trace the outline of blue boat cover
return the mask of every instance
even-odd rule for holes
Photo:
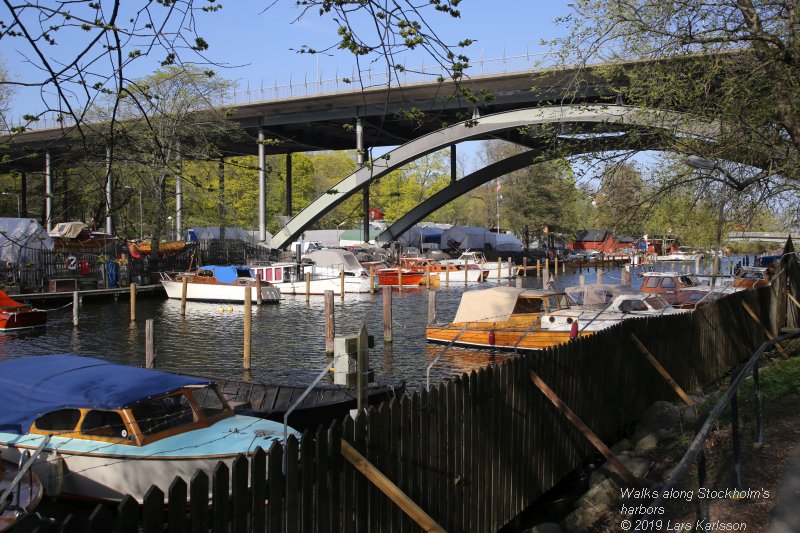
[[[123,409],[144,400],[175,391],[187,385],[213,383],[209,380],[113,363],[99,359],[63,354],[58,355],[36,356],[0,361],[0,432],[20,434],[27,433],[31,425],[40,415],[63,408]]]
[[[235,282],[237,278],[242,277],[253,278],[252,272],[250,271],[249,267],[243,266],[221,266],[207,265],[198,268],[198,270],[206,270],[214,272],[214,277],[220,282],[229,284]]]

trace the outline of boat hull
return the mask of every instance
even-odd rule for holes
[[[305,281],[274,283],[275,287],[279,289],[282,295],[306,295],[307,293],[313,295],[322,295],[328,290],[333,291],[334,295],[341,295],[341,278],[338,277],[332,278],[311,279],[309,283],[308,292]],[[345,293],[370,293],[370,285],[368,277],[345,276]]]
[[[44,311],[31,309],[19,311],[0,311],[0,333],[14,332],[24,330],[45,326],[47,317]]]
[[[379,285],[384,286],[399,286],[401,282],[400,276],[395,268],[388,271],[378,271],[377,276],[379,281]],[[402,274],[402,286],[408,286],[412,287],[420,285],[425,275],[423,272],[404,271]]]
[[[477,323],[469,325],[464,331],[464,324],[455,323],[447,325],[433,325],[426,328],[426,339],[430,342],[453,344],[457,346],[512,350],[527,350],[534,351],[549,348],[567,342],[571,339],[569,331],[552,331],[537,329],[506,327],[492,323]],[[594,333],[586,331],[577,336],[586,336]]]
[[[187,283],[187,300],[243,303],[245,298],[245,286],[241,286],[204,283]],[[182,282],[162,280],[161,282],[165,289],[168,297],[172,299],[182,299]],[[272,286],[261,286],[262,302],[278,302],[282,296],[280,290]],[[254,305],[257,300],[257,287],[253,284],[250,288],[251,294],[251,301]]]

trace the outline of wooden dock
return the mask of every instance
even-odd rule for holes
[[[39,302],[69,300],[73,299],[73,291],[60,291],[56,292],[29,293],[8,295],[16,300],[28,304],[35,302]],[[120,288],[99,289],[77,290],[80,299],[84,299],[88,298],[97,299],[110,297],[117,298],[121,296],[128,297],[130,294],[130,287],[122,287]],[[162,296],[166,294],[163,287],[160,283],[136,287],[137,296],[147,295],[148,296]]]

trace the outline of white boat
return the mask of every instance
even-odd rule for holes
[[[353,253],[346,250],[329,248],[315,251],[302,255],[302,261],[310,265],[312,274],[324,277],[338,277],[343,270],[345,272],[345,276],[368,277],[369,272],[358,260]]]
[[[116,364],[99,359],[63,354],[3,360],[0,364],[0,443],[3,459],[17,463],[22,453],[40,451],[32,467],[49,495],[119,503],[127,493],[140,502],[153,484],[168,494],[171,482],[180,475],[187,483],[199,469],[210,475],[220,461],[230,466],[239,454],[251,456],[258,447],[267,451],[273,442],[284,437],[284,426],[278,422],[234,414],[211,380]]]
[[[446,264],[451,264],[473,269],[477,268],[489,272],[485,279],[488,280],[498,280],[498,274],[500,279],[508,279],[516,276],[516,265],[512,262],[509,270],[509,263],[501,261],[497,262],[491,262],[487,260],[483,252],[474,250],[466,250],[456,259],[443,260],[441,263]],[[498,263],[499,265],[499,274],[498,271]]]
[[[341,295],[342,287],[340,273],[335,276],[318,274],[312,265],[283,262],[264,265],[251,265],[250,268],[254,276],[268,282],[280,291],[281,295],[303,295],[307,293],[311,295],[322,295],[330,289],[336,295]],[[346,274],[344,280],[344,293],[370,293],[369,276],[354,276]],[[307,288],[305,277],[307,271],[310,275],[310,280]]]
[[[249,286],[253,305],[257,302],[257,281],[248,266],[219,266],[209,265],[200,267],[196,271],[180,273],[161,273],[161,282],[165,289],[168,297],[172,299],[182,299],[183,279],[187,281],[187,300],[243,303],[245,299],[245,288]],[[261,292],[262,302],[278,302],[282,296],[279,290],[264,280],[261,284]]]
[[[680,261],[692,262],[703,259],[704,255],[701,253],[694,253],[684,250],[678,250],[667,254],[661,255],[657,255],[656,258],[657,261],[663,261],[682,262]]]

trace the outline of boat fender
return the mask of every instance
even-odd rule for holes
[[[572,323],[570,331],[570,339],[575,339],[578,335],[578,321],[576,320]]]
[[[491,329],[493,330],[489,330],[489,337],[488,341],[490,345],[494,346],[495,344],[495,330]]]

